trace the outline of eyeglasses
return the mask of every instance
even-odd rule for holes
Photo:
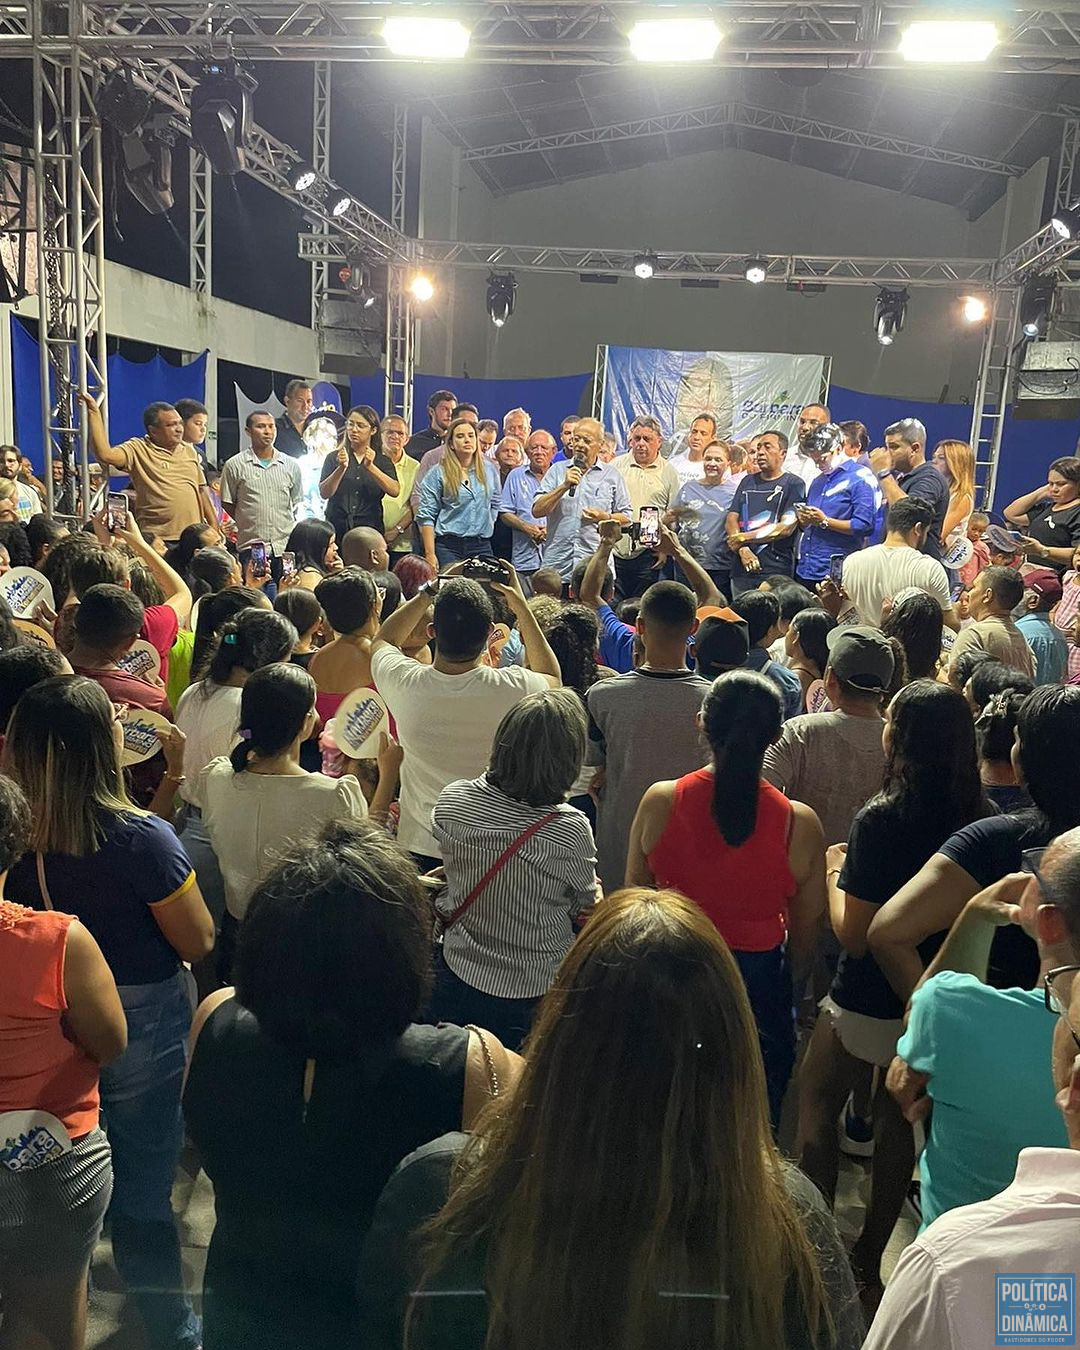
[[[1076,1045],[1080,1049],[1080,1036],[1069,1021],[1068,1012],[1073,976],[1080,970],[1080,965],[1067,965],[1050,970],[1044,978],[1044,1005],[1050,1013],[1063,1019]]]

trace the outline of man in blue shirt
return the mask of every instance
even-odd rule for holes
[[[1036,667],[1035,685],[1064,683],[1068,666],[1069,646],[1064,636],[1049,619],[1050,611],[1062,597],[1062,585],[1058,573],[1051,568],[1031,570],[1023,578],[1025,591],[1023,604],[1024,612],[1016,621],[1017,626],[1034,655]]]
[[[860,548],[875,527],[874,493],[858,464],[843,454],[843,433],[834,423],[817,429],[803,448],[820,471],[807,488],[807,502],[796,512],[802,531],[795,577],[812,591],[829,575],[831,559],[834,555],[846,556]]]
[[[547,531],[544,552],[545,565],[557,569],[565,585],[570,582],[576,562],[596,552],[600,542],[598,527],[602,521],[612,520],[629,525],[631,518],[631,502],[625,481],[614,465],[603,464],[598,457],[604,442],[604,429],[600,422],[592,418],[582,418],[573,427],[572,443],[576,458],[568,465],[554,465],[546,474],[532,505],[533,518],[546,521]]]
[[[907,496],[922,499],[930,505],[933,515],[922,551],[941,562],[942,557],[941,535],[949,500],[948,484],[943,476],[926,458],[927,433],[923,424],[916,418],[908,417],[890,425],[885,432],[885,446],[877,448],[870,453],[870,466],[876,475],[883,492],[882,517],[878,523],[881,528],[889,506]],[[879,528],[874,537],[881,536]]]
[[[554,458],[556,444],[550,432],[538,428],[530,434],[525,444],[526,464],[512,470],[503,483],[500,518],[512,531],[512,564],[520,579],[525,582],[542,566],[547,529],[545,521],[536,519],[532,512],[532,506]]]

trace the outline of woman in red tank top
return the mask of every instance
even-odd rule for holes
[[[711,687],[697,719],[712,751],[713,765],[677,780],[655,783],[644,795],[632,828],[625,884],[675,888],[699,905],[729,944],[742,973],[757,1022],[774,1128],[795,1059],[793,987],[800,988],[813,958],[816,935],[826,904],[824,841],[820,823],[813,809],[788,799],[760,776],[764,752],[779,736],[784,715],[775,684],[757,673],[738,669],[721,676]]]

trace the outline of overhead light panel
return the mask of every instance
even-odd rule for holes
[[[909,294],[906,289],[881,288],[875,303],[874,326],[878,342],[884,346],[892,345],[896,333],[902,330],[906,316]]]
[[[666,63],[699,62],[712,60],[722,37],[721,31],[710,17],[673,17],[638,21],[629,31],[629,43],[632,54],[641,62]]]
[[[902,31],[899,51],[910,62],[946,64],[978,63],[986,60],[1000,41],[997,26],[990,21],[961,19],[939,19],[913,21]]]
[[[411,278],[407,289],[414,300],[420,303],[426,303],[433,298],[435,291],[434,285],[430,278],[425,273],[418,273]]]
[[[294,191],[299,192],[307,191],[314,185],[317,175],[315,169],[310,164],[303,162],[298,162],[289,173],[289,182]]]
[[[1050,224],[1055,233],[1063,240],[1070,240],[1080,235],[1080,200],[1069,206],[1063,207],[1056,211],[1050,220]]]
[[[432,17],[403,16],[386,18],[382,30],[382,36],[390,51],[396,56],[425,60],[461,58],[465,56],[469,46],[470,30],[456,20]]]
[[[990,307],[988,301],[980,296],[969,295],[961,298],[962,314],[965,321],[972,324],[983,323],[989,317]]]
[[[659,268],[659,261],[654,253],[646,251],[635,256],[633,262],[633,271],[636,277],[643,280],[651,279]]]
[[[1022,334],[1025,338],[1033,340],[1044,335],[1048,325],[1055,292],[1055,281],[1053,277],[1045,276],[1035,276],[1025,284],[1021,294],[1019,314]]]
[[[353,204],[352,195],[337,189],[333,189],[327,201],[328,208],[332,217],[339,218],[343,216]]]
[[[256,81],[234,61],[206,65],[199,83],[190,92],[190,118],[192,141],[209,161],[214,172],[221,175],[234,176],[246,167],[245,146],[252,114],[251,97],[257,86]]]
[[[498,274],[493,272],[488,276],[486,303],[488,315],[495,327],[501,328],[514,311],[516,288],[516,279],[513,273]]]
[[[744,278],[752,284],[760,284],[766,279],[768,268],[768,261],[760,257],[747,259],[744,268]]]

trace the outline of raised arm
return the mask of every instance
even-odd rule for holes
[[[129,513],[127,529],[115,531],[117,536],[123,541],[134,555],[144,562],[162,590],[164,604],[173,609],[180,623],[185,623],[190,615],[192,604],[191,592],[185,581],[144,539],[133,514]],[[105,524],[100,515],[95,521],[95,534],[98,530],[98,522]]]
[[[562,675],[559,663],[542,632],[522,590],[516,572],[507,561],[503,565],[509,577],[508,583],[491,582],[492,589],[502,595],[515,615],[530,670],[545,677],[552,688],[559,688],[562,684]]]
[[[95,458],[102,466],[124,470],[128,469],[128,460],[122,451],[110,445],[101,409],[93,397],[85,391],[80,391],[77,395],[78,400],[86,408],[89,447]]]
[[[1004,518],[1011,523],[1025,527],[1029,524],[1030,513],[1041,501],[1049,499],[1049,491],[1047,485],[1043,485],[1038,488],[1017,498],[1006,506],[1003,511]]]
[[[661,526],[661,544],[655,551],[661,556],[670,556],[680,568],[696,595],[698,607],[711,606],[724,607],[727,602],[713,582],[704,568],[684,547],[677,536],[667,526]]]
[[[543,518],[549,515],[558,503],[572,487],[576,487],[580,484],[583,474],[582,470],[572,462],[568,466],[563,482],[554,489],[534,499],[531,510],[533,515],[537,518]]]
[[[581,603],[597,610],[602,602],[602,594],[609,570],[610,558],[614,548],[621,537],[622,527],[618,522],[610,521],[599,524],[599,546],[589,561],[581,582],[578,599]]]

